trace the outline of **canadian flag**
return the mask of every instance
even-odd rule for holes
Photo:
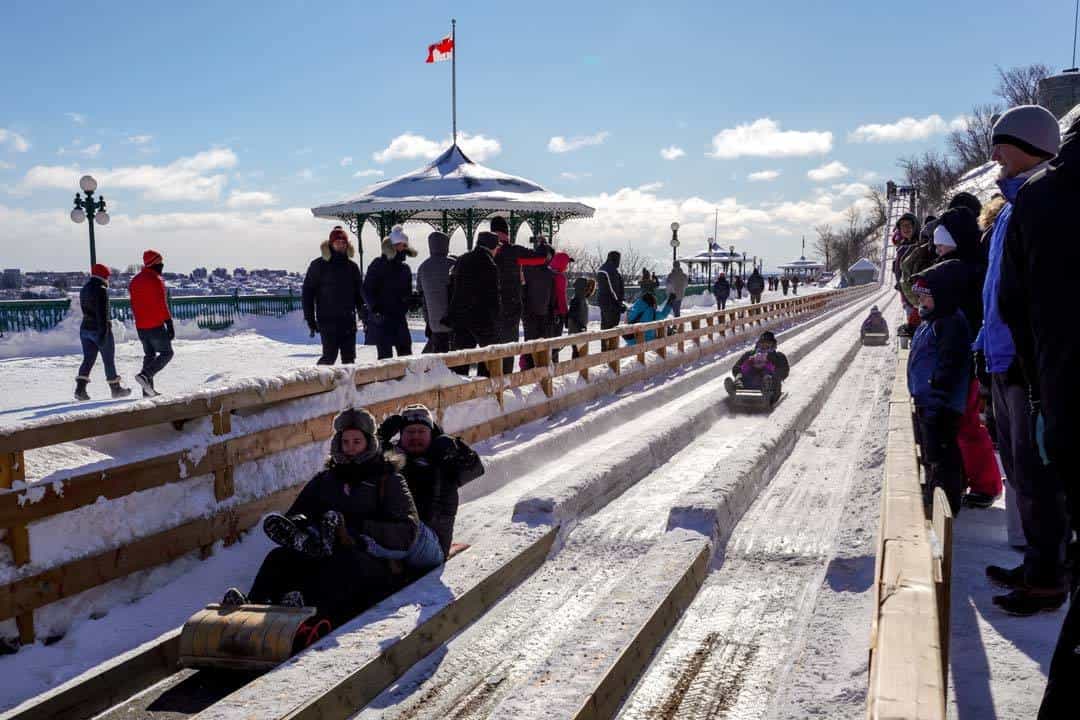
[[[425,63],[433,63],[445,61],[451,59],[454,47],[454,42],[450,36],[446,36],[436,44],[429,45],[428,55]]]

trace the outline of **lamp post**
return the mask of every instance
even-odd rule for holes
[[[707,259],[707,269],[706,284],[711,287],[711,259],[715,241],[714,237],[709,237],[707,241],[707,250],[708,254]]]
[[[97,188],[97,181],[91,175],[84,175],[80,180],[79,186],[86,198],[81,198],[77,192],[74,199],[74,207],[70,214],[71,220],[77,224],[88,220],[90,251],[90,262],[92,267],[96,262],[96,251],[94,229],[94,222],[103,226],[109,224],[110,218],[106,210],[106,204],[102,195],[95,200],[93,195]]]
[[[670,227],[672,231],[672,238],[670,242],[672,250],[673,268],[675,263],[677,260],[677,249],[680,243],[678,239],[678,231],[680,226],[678,222],[672,222]]]

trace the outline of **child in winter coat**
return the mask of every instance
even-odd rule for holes
[[[947,260],[916,275],[912,281],[913,293],[918,301],[921,321],[911,341],[907,370],[908,387],[915,403],[919,439],[928,476],[926,501],[930,502],[934,487],[943,487],[955,516],[960,510],[965,479],[961,453],[957,440],[968,393],[971,369],[971,332],[959,304],[966,290],[966,272],[960,260]]]
[[[646,323],[667,318],[673,311],[672,301],[675,296],[669,295],[663,307],[658,309],[656,297],[650,292],[646,292],[636,300],[627,313],[627,324]],[[649,330],[644,333],[645,343],[656,338],[656,330]],[[635,335],[625,335],[624,338],[628,345],[635,345],[637,341]]]
[[[567,333],[572,334],[584,332],[588,329],[589,313],[588,298],[592,297],[596,290],[596,280],[589,278],[580,277],[575,280],[573,285],[574,295],[568,306],[567,319]],[[572,349],[572,358],[580,357],[576,344]]]
[[[732,377],[725,380],[725,388],[729,395],[734,395],[738,389],[761,389],[773,403],[780,395],[782,382],[787,378],[790,372],[790,366],[785,354],[778,351],[776,336],[770,331],[765,331],[759,338],[753,350],[744,353],[732,368]]]
[[[869,316],[863,322],[860,333],[864,336],[869,333],[880,334],[882,333],[887,335],[889,331],[887,323],[885,319],[876,305],[871,308]]]

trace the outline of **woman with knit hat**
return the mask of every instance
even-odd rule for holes
[[[76,379],[75,399],[82,401],[90,400],[86,385],[90,382],[90,373],[100,353],[103,362],[106,376],[113,398],[123,398],[130,395],[131,390],[122,386],[115,365],[115,344],[111,326],[111,320],[107,290],[110,271],[108,267],[102,264],[95,264],[91,271],[91,276],[80,292],[80,303],[83,315],[80,327],[80,338],[83,354],[83,360]]]
[[[373,415],[361,408],[349,408],[335,417],[329,456],[324,469],[311,479],[285,514],[271,513],[264,519],[263,528],[269,538],[279,546],[266,556],[247,595],[231,587],[222,599],[222,605],[239,605],[249,603],[317,607],[319,616],[337,626],[391,594],[403,583],[393,574],[389,561],[375,557],[354,538],[369,537],[381,547],[396,551],[410,550],[417,537],[419,525],[417,510],[404,477],[399,472],[405,461],[399,456],[381,451]]]
[[[144,398],[159,395],[154,386],[154,377],[173,359],[172,341],[175,337],[175,331],[168,305],[166,286],[161,276],[164,264],[163,256],[157,250],[149,249],[143,253],[143,269],[130,281],[129,292],[136,328],[144,350],[144,360],[141,372],[134,377],[142,388]]]
[[[398,356],[411,355],[411,334],[406,321],[412,295],[412,271],[405,261],[407,257],[416,257],[417,251],[410,246],[408,238],[401,225],[395,225],[388,236],[382,240],[382,253],[370,263],[363,284],[363,292],[369,311],[367,330],[372,336],[367,339],[376,345],[379,359],[392,358],[396,350]]]

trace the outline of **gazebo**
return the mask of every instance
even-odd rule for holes
[[[786,264],[782,264],[778,266],[786,276],[793,276],[797,277],[801,280],[813,280],[824,271],[825,267],[822,263],[808,260],[803,256],[797,260]]]
[[[352,231],[361,247],[361,265],[363,260],[361,234],[365,222],[371,222],[380,239],[388,235],[394,223],[423,222],[449,235],[459,228],[465,232],[468,249],[472,249],[475,235],[481,222],[495,216],[507,217],[512,238],[523,224],[528,224],[535,235],[547,235],[551,240],[565,220],[594,215],[594,208],[551,192],[536,183],[474,163],[454,144],[430,164],[408,174],[364,188],[358,196],[339,202],[312,208],[314,217],[338,219]]]
[[[705,279],[707,283],[712,283],[712,267],[716,266],[717,270],[730,275],[733,266],[739,266],[739,275],[743,275],[745,262],[754,262],[746,258],[744,254],[735,252],[733,248],[728,251],[721,250],[714,246],[711,250],[704,251],[692,256],[678,258],[679,262],[687,266],[687,273],[692,278]]]

